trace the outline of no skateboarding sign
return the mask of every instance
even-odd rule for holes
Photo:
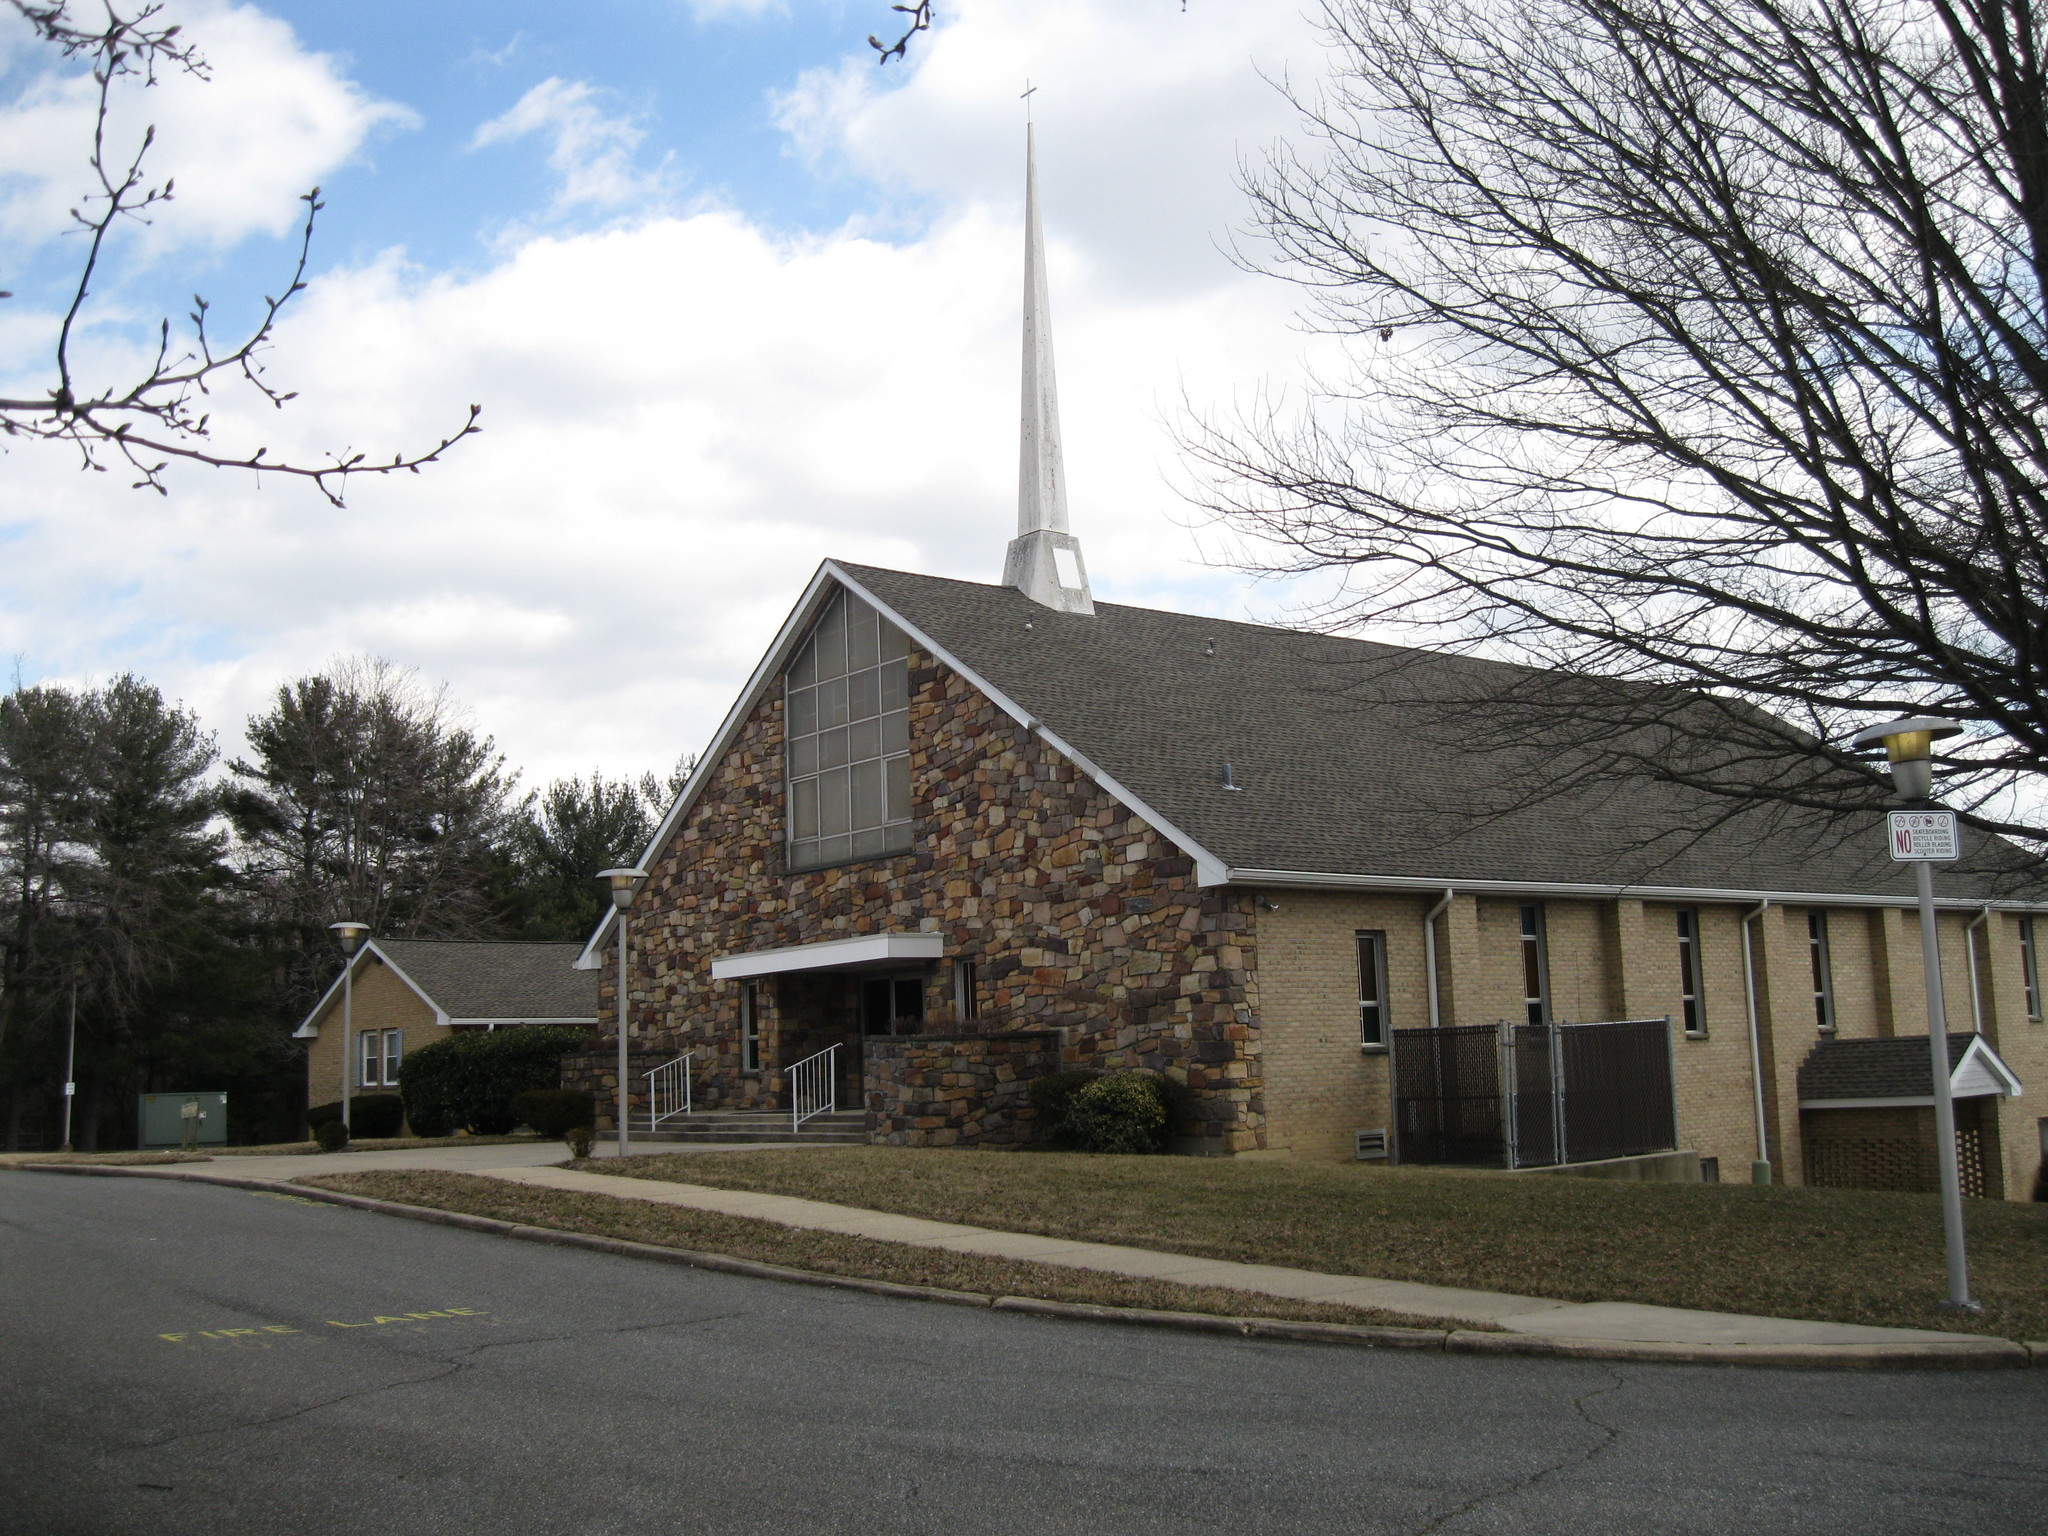
[[[1891,858],[1895,861],[1954,861],[1960,857],[1956,813],[1949,811],[1896,811],[1888,813],[1888,836]]]

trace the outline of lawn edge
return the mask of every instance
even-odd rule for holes
[[[43,1164],[11,1164],[17,1171],[196,1182],[273,1193],[489,1234],[757,1278],[1043,1317],[1293,1342],[1420,1350],[1508,1358],[1540,1357],[1616,1362],[1838,1369],[1982,1369],[2048,1367],[2048,1342],[2022,1342],[1984,1337],[1900,1344],[1708,1345],[1672,1342],[1582,1340],[1527,1334],[1369,1326],[1170,1312],[968,1292],[810,1271],[724,1255],[573,1232],[368,1197],[282,1180],[193,1171],[186,1165]]]

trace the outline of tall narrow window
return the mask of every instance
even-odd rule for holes
[[[383,1032],[383,1085],[388,1086],[397,1086],[400,1079],[400,1067],[402,1056],[402,1030],[392,1029]]]
[[[791,868],[811,868],[907,850],[911,845],[911,823],[908,724],[908,645],[901,633],[862,601],[842,591],[833,598],[791,662],[785,680],[785,721],[789,856]]]
[[[1816,1023],[1820,1033],[1831,1034],[1837,1029],[1826,911],[1809,911],[1809,943],[1812,969]]]
[[[2043,1017],[2041,990],[2035,930],[2035,918],[2029,914],[2019,917],[2019,928],[2026,1013],[2029,1019],[2039,1020]]]
[[[1550,1004],[1548,992],[1547,953],[1543,907],[1539,904],[1527,904],[1520,908],[1521,941],[1527,1021],[1531,1024],[1547,1024],[1550,1019]]]
[[[1388,1009],[1385,938],[1384,931],[1360,931],[1355,934],[1358,974],[1360,1045],[1370,1048],[1385,1048],[1388,1043]]]
[[[760,1016],[756,982],[746,980],[742,984],[740,996],[740,1023],[741,1069],[747,1072],[760,1071]]]
[[[980,1010],[977,969],[973,960],[961,959],[954,962],[953,971],[955,1017],[963,1023],[978,1019]]]
[[[1703,1035],[1706,1029],[1701,983],[1698,918],[1697,908],[1680,908],[1676,914],[1676,924],[1683,1023],[1685,1032],[1690,1035]]]

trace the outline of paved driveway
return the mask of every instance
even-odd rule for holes
[[[25,1536],[476,1536],[965,1533],[1462,1533],[2029,1532],[2048,1528],[2048,1371],[1869,1375],[1501,1360],[1328,1349],[1055,1321],[787,1286],[500,1239],[270,1195],[172,1182],[0,1173],[0,1532]]]

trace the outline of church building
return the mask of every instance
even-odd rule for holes
[[[1035,172],[1028,171],[1020,520],[999,583],[968,582],[826,560],[809,581],[645,851],[630,905],[592,935],[577,964],[597,974],[601,1032],[627,1028],[633,1125],[648,1132],[684,1122],[672,1085],[687,1074],[690,1109],[787,1126],[822,1108],[892,1145],[1008,1145],[1036,1140],[1029,1082],[1072,1067],[1147,1069],[1186,1085],[1175,1147],[1205,1154],[1526,1164],[1676,1152],[1681,1175],[1919,1188],[1931,1175],[1927,1026],[1911,880],[1881,847],[1881,826],[1825,838],[1784,814],[1713,815],[1676,848],[1648,832],[1698,809],[1670,784],[1502,796],[1497,763],[1412,728],[1414,699],[1470,687],[1497,663],[1096,601],[1066,507]],[[1967,1179],[1976,1194],[2029,1198],[2048,1134],[2022,1087],[2048,1078],[2034,903],[1997,881],[1997,848],[1939,875],[1943,968]],[[574,1068],[608,1115],[620,1092],[609,1042]]]

